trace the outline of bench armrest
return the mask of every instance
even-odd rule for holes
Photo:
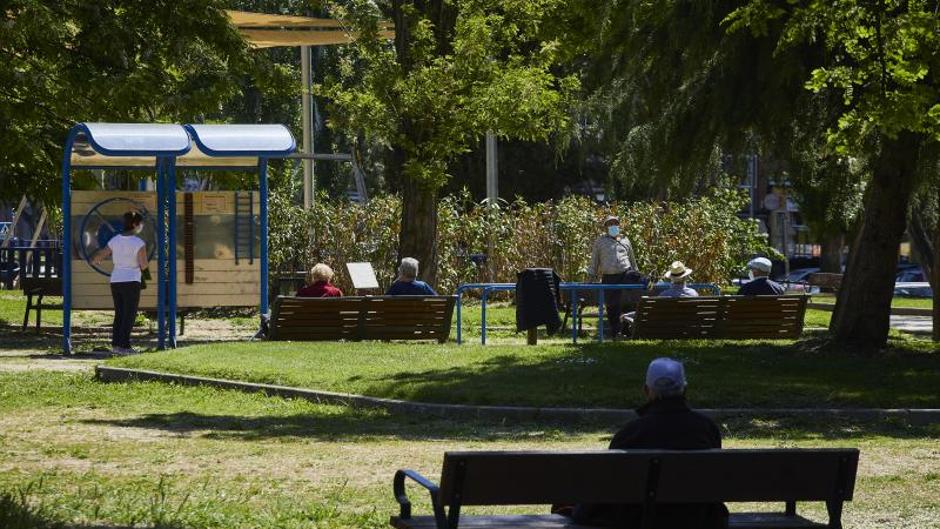
[[[400,507],[400,519],[411,519],[411,503],[406,495],[405,486],[405,479],[409,478],[426,489],[430,495],[435,517],[438,523],[438,527],[444,527],[445,519],[444,511],[439,501],[439,487],[416,471],[405,469],[399,469],[395,474],[393,481],[393,493]]]

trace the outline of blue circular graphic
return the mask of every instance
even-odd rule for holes
[[[78,239],[80,256],[93,269],[102,275],[110,277],[109,267],[105,268],[92,262],[91,258],[98,250],[106,247],[111,238],[123,232],[123,214],[127,211],[137,211],[143,216],[143,231],[138,235],[146,244],[148,261],[152,259],[156,248],[156,232],[153,220],[147,208],[140,202],[131,198],[115,197],[95,204],[85,215],[81,222]],[[118,216],[103,213],[102,206],[113,205],[107,209],[114,210],[113,204],[125,206],[117,208],[121,212]]]

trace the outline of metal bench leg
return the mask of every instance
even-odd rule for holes
[[[38,335],[41,331],[41,320],[43,301],[43,294],[40,294],[37,301],[36,310],[36,332]]]
[[[22,331],[24,332],[28,329],[28,324],[29,314],[32,308],[32,298],[33,298],[32,294],[27,294],[27,304],[26,308],[22,327]]]

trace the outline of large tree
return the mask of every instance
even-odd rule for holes
[[[559,0],[396,0],[384,1],[354,0],[334,7],[335,15],[349,22],[359,40],[336,79],[324,91],[336,106],[333,124],[387,146],[386,177],[392,189],[398,191],[403,199],[399,250],[402,256],[415,256],[422,264],[424,278],[434,285],[437,271],[437,205],[441,188],[449,178],[449,167],[491,130],[503,138],[543,140],[568,126],[569,97],[577,85],[572,77],[559,78],[550,70],[557,58],[557,43],[543,38],[542,23],[565,5]],[[391,22],[396,35],[391,45],[382,37],[383,19]]]
[[[107,2],[20,0],[9,0],[0,9],[0,193],[0,198],[15,198],[24,193],[49,205],[59,202],[59,164],[66,132],[76,121],[166,121],[187,122],[221,117],[222,104],[239,94],[240,80],[253,69],[247,46],[227,20],[219,0],[111,0]]]
[[[887,339],[898,248],[904,233],[912,196],[920,183],[919,160],[925,150],[940,139],[940,27],[937,1],[909,0],[803,2],[752,0],[729,17],[734,28],[749,28],[754,35],[766,34],[768,26],[778,26],[777,47],[782,50],[820,41],[825,51],[807,79],[802,80],[809,91],[839,95],[843,101],[835,121],[830,126],[828,141],[839,153],[868,158],[871,171],[864,197],[861,224],[852,244],[847,269],[830,328],[836,340],[877,347],[883,345]]]
[[[832,171],[841,161],[861,160],[868,169],[861,218],[831,329],[836,340],[878,347],[886,342],[897,250],[905,226],[910,198],[918,182],[916,164],[925,143],[936,142],[940,116],[937,87],[938,35],[937,2],[768,0],[699,2],[658,0],[647,2],[612,2],[601,35],[611,74],[607,86],[620,89],[618,107],[629,124],[625,147],[656,152],[654,173],[664,185],[686,188],[703,168],[716,145],[735,145],[752,135],[791,162],[799,162],[788,145],[804,128],[814,132],[808,145],[824,146],[803,153],[817,157],[813,164],[828,165],[828,171],[798,172],[832,183]],[[842,172],[835,177],[851,184],[851,177]]]

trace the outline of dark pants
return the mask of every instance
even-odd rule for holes
[[[130,335],[135,321],[140,298],[141,284],[135,281],[130,282],[110,283],[115,312],[112,336],[112,347],[130,348]]]
[[[607,328],[606,332],[611,336],[617,336],[622,332],[621,318],[623,306],[623,301],[624,291],[621,289],[610,289],[604,291],[605,310],[607,321]],[[625,272],[614,274],[603,274],[601,284],[642,284],[645,280],[641,275],[631,269]]]
[[[623,290],[617,289],[609,289],[604,291],[605,310],[607,321],[607,326],[606,333],[610,336],[619,336],[621,329],[621,324],[620,320],[622,312],[622,304]],[[626,279],[627,272],[615,274],[604,274],[602,277],[602,284],[622,284],[627,282]]]

